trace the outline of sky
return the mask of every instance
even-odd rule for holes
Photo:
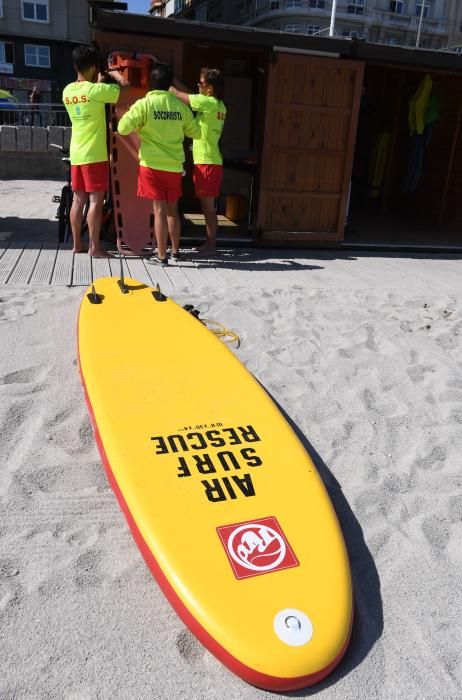
[[[138,13],[147,13],[150,5],[150,0],[124,0],[128,5],[128,11]]]

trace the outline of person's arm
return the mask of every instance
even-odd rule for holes
[[[178,77],[174,76],[173,83],[173,87],[174,87],[178,90],[187,94],[193,93],[193,89],[192,91],[189,86],[182,82]]]
[[[110,77],[120,88],[119,92],[118,103],[126,95],[130,87],[129,81],[123,76],[122,72],[116,69],[112,69],[107,73],[99,73],[97,83],[107,83],[107,78]]]
[[[176,97],[188,107],[190,107],[190,101],[189,97],[190,93],[184,92],[177,89],[174,85],[169,88],[169,91],[173,93]]]
[[[184,134],[189,137],[193,139],[197,139],[201,138],[201,130],[194,117],[190,108],[188,107],[184,109],[183,116],[183,126]]]
[[[111,75],[118,85],[119,85],[120,89],[119,95],[118,102],[120,102],[122,98],[126,96],[130,87],[129,81],[125,78],[121,72],[116,70],[112,70]]]
[[[136,101],[122,117],[119,121],[117,130],[120,135],[125,136],[134,131],[139,131],[146,123],[147,116],[146,113],[146,103],[143,98]]]

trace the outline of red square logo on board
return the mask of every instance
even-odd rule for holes
[[[288,541],[275,517],[267,517],[259,519],[218,527],[217,531],[237,580],[293,567],[300,565]]]

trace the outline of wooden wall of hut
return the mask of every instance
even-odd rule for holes
[[[258,224],[261,241],[281,240],[300,243],[338,242],[342,240],[356,134],[364,64],[359,62],[280,53],[275,55],[270,69],[262,163]]]

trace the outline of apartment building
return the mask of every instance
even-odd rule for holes
[[[364,39],[370,42],[404,46],[415,46],[419,29],[420,18],[423,10],[423,17],[420,29],[419,46],[423,48],[440,49],[451,45],[451,41],[461,41],[462,4],[456,0],[338,0],[335,21],[335,36]],[[281,31],[312,35],[328,35],[332,8],[332,0],[170,0],[166,2],[151,2],[151,13],[166,16],[181,16],[186,18],[246,25]],[[457,26],[458,34],[452,29]]]
[[[88,0],[0,0],[0,88],[8,89],[22,102],[26,102],[29,91],[36,85],[40,91],[42,102],[59,102],[62,88],[74,77],[71,54],[75,44],[88,42],[90,37],[88,22]]]
[[[216,22],[234,24],[239,24],[236,21],[236,7],[237,3],[233,0],[228,1],[218,0],[199,0],[199,2],[195,0],[152,0],[149,9],[150,14],[154,16],[165,17],[178,17],[200,21]]]
[[[448,46],[460,53],[462,52],[462,2],[459,0],[448,0],[448,12],[449,34]]]

